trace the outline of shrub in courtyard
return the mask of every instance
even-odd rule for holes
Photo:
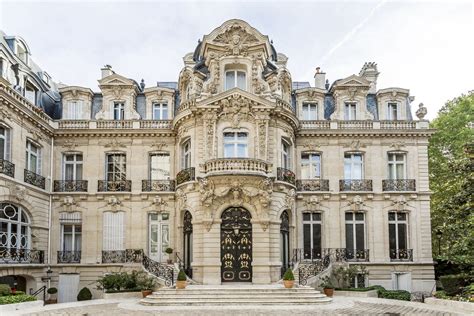
[[[177,281],[185,281],[187,280],[186,275],[184,271],[185,270],[180,270],[177,277]]]
[[[107,274],[97,280],[97,289],[102,290],[106,290],[104,291],[108,293],[117,292],[124,292],[138,290],[137,280],[139,272],[137,271],[133,271],[130,273],[123,272],[119,273],[113,273]]]
[[[5,296],[10,295],[11,291],[10,286],[7,284],[0,284],[0,296]]]
[[[456,275],[451,275],[441,276],[440,279],[441,282],[444,290],[447,295],[453,296],[457,294],[461,293],[463,286],[465,285],[466,275],[460,274]]]
[[[150,276],[144,271],[139,271],[136,276],[137,280],[136,285],[140,290],[152,290],[155,288],[156,284],[156,282],[154,278]]]
[[[55,294],[59,291],[56,289],[58,288],[52,287],[48,289],[47,292],[49,294]]]
[[[90,290],[87,287],[83,287],[79,292],[77,296],[77,300],[80,301],[91,300],[92,298],[92,294]]]
[[[11,304],[26,302],[32,301],[36,301],[36,297],[34,296],[28,295],[22,294],[24,295],[17,295],[1,296],[0,299],[0,305]]]
[[[411,300],[411,296],[410,292],[403,290],[380,290],[378,291],[378,295],[380,298],[393,299],[399,300],[410,301]]]

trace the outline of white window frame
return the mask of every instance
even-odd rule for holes
[[[192,140],[188,139],[187,140],[183,142],[181,146],[182,158],[182,169],[186,169],[191,167],[192,161],[192,152],[191,141]]]
[[[106,181],[110,182],[117,181],[122,181],[126,180],[127,174],[126,176],[126,171],[127,163],[126,154],[122,152],[116,152],[112,153],[108,153],[106,154],[105,167],[105,177]],[[109,161],[109,157],[113,157],[111,156],[117,156],[124,157],[123,166],[123,171],[115,171],[116,168],[112,168],[115,169],[109,172],[109,165],[116,165],[116,161]],[[120,160],[118,164],[121,164]],[[109,177],[110,174],[110,179]]]
[[[113,102],[112,108],[113,112],[113,119],[116,120],[124,120],[125,118],[125,103],[116,101],[117,102]]]
[[[347,120],[356,120],[357,118],[357,103],[353,102],[345,102],[344,107],[344,119]]]
[[[74,181],[83,179],[83,170],[84,172],[83,165],[83,157],[82,153],[64,153],[63,156],[63,169],[62,167],[63,180],[67,180],[66,177],[66,166],[68,165],[72,165],[73,174],[73,178],[69,180]],[[78,179],[78,173],[77,169],[78,165],[82,166],[81,170],[80,179]],[[73,156],[73,160],[68,161],[66,156]],[[81,159],[79,160],[78,158],[80,155]]]
[[[388,102],[387,105],[387,119],[390,120],[399,120],[400,115],[399,110],[399,104],[396,102]],[[395,117],[393,117],[393,114],[392,109],[394,105],[395,107]]]
[[[301,154],[301,179],[322,179],[322,157],[321,153],[312,153],[304,152],[302,153]],[[309,167],[309,176],[304,178],[303,173],[303,167],[305,166],[308,165]],[[317,167],[319,171],[319,176],[315,175],[315,168]],[[308,156],[308,161],[304,163],[304,159],[303,156]],[[313,157],[319,157],[319,161],[313,159]]]
[[[41,147],[39,146],[35,143],[29,140],[27,140],[26,145],[26,169],[39,175],[41,175]],[[30,167],[32,157],[36,157],[36,165],[33,171]],[[33,146],[36,150],[36,152],[33,151]]]
[[[388,155],[388,178],[391,180],[402,180],[407,179],[407,176],[406,153],[402,152],[389,152]],[[399,165],[403,165],[403,174],[401,178],[398,178],[397,173],[397,166]],[[396,160],[397,156],[402,156],[404,161],[400,161]],[[390,176],[395,175],[394,179]]]
[[[1,243],[2,237],[0,240],[0,246],[9,249],[28,249],[31,244],[31,222],[29,216],[24,209],[20,206],[10,203],[6,202],[1,204],[3,207],[0,212],[4,212],[5,208],[8,207],[15,209],[15,214],[17,214],[17,219],[15,220],[4,218],[0,218],[0,223],[6,223],[6,231],[0,230],[0,236],[5,236],[6,244]],[[25,226],[25,234],[21,234],[21,228]],[[12,243],[12,237],[15,237],[15,243]],[[22,245],[22,240],[25,240],[24,245]],[[24,217],[25,221],[22,220]]]
[[[347,243],[346,245],[346,249],[352,250],[356,250],[357,248],[357,244],[356,239],[357,241],[356,225],[359,224],[363,224],[364,226],[364,250],[367,249],[367,235],[366,214],[363,212],[357,212],[347,211],[345,212],[344,213],[344,229],[346,228],[346,224],[348,224],[352,225],[352,232],[353,244],[355,248],[353,249],[348,248]],[[357,220],[356,218],[356,214],[363,214],[363,220]],[[352,213],[352,219],[348,220],[345,217],[347,213]],[[355,258],[356,254],[354,251],[354,256]],[[347,234],[347,230],[345,233]]]
[[[3,139],[4,143],[3,154],[4,152],[3,157],[0,157],[0,159],[7,160],[5,161],[10,161],[11,159],[11,155],[10,157],[11,151],[11,129],[7,126],[0,123],[0,128],[3,128],[4,132],[0,135],[0,139]]]
[[[226,91],[234,88],[238,88],[245,91],[247,90],[247,72],[241,69],[230,69],[225,71],[224,77],[225,83],[224,81]],[[243,87],[239,87],[238,82],[239,84],[238,77],[239,73],[244,75],[244,82],[245,86]],[[232,85],[231,82],[228,82],[227,75],[229,73],[233,73],[234,75],[234,81]]]
[[[105,251],[121,250],[125,250],[125,213],[122,211],[115,212],[107,211],[103,213],[103,240],[102,249]]]
[[[170,178],[170,170],[171,166],[170,159],[170,153],[160,152],[149,153],[149,180],[169,180]],[[155,156],[160,156],[164,157],[165,155],[168,159],[168,161],[167,165],[168,169],[166,170],[165,168],[161,168],[162,173],[164,174],[168,173],[167,177],[166,174],[163,178],[155,177],[153,175],[153,169],[155,169],[160,170],[159,166],[156,166],[156,168],[154,168],[153,163],[153,157]]]
[[[169,117],[169,107],[167,102],[153,102],[152,105],[152,114],[153,120],[167,120]],[[164,115],[166,112],[166,116]]]
[[[364,155],[361,153],[345,153],[344,156],[344,180],[363,180],[364,178]],[[348,165],[347,161],[346,163],[347,156],[350,156],[350,162],[349,164],[351,172],[350,178],[347,179],[345,173],[346,165]],[[354,176],[355,170],[359,165],[361,170],[361,175],[360,179],[356,179]],[[360,156],[361,158],[360,162],[355,160],[354,157],[356,156]]]
[[[83,101],[79,100],[72,100],[67,103],[67,115],[66,119],[76,120],[81,119],[82,119],[83,111]]]
[[[302,112],[303,120],[318,120],[318,104],[316,103],[308,102],[304,102],[302,105]],[[314,112],[314,116],[312,115]],[[314,111],[313,109],[314,107]]]
[[[409,228],[409,213],[407,212],[397,211],[393,210],[388,212],[388,224],[394,224],[395,226],[395,234],[396,248],[393,250],[399,250],[401,249],[399,243],[399,229],[398,224],[405,224],[406,228],[406,237],[405,235],[406,241],[406,250],[410,249]],[[405,220],[399,220],[398,218],[398,214],[405,214]],[[393,220],[390,219],[390,213],[394,213],[395,219]],[[389,236],[389,241],[390,239],[390,229],[388,230]],[[389,247],[390,249],[390,244]]]
[[[60,251],[73,251],[71,252],[81,251],[82,243],[82,223],[70,223],[64,222],[66,223],[61,223],[61,238],[60,243],[61,241],[60,247]],[[67,234],[71,234],[72,240],[71,250],[65,250],[64,244],[65,238],[65,232],[64,227],[67,226],[71,226],[72,232]],[[76,238],[78,234],[81,240],[79,244],[79,248],[76,242]],[[80,232],[76,232],[76,227],[80,227],[81,231]]]
[[[291,170],[292,165],[291,162],[291,150],[292,150],[290,142],[284,139],[282,139],[281,142],[281,167],[288,170]],[[285,148],[286,145],[286,150]]]
[[[223,136],[223,157],[226,158],[248,158],[248,147],[249,133],[245,131],[224,131]],[[239,156],[238,151],[239,145],[245,145],[245,151],[243,156]],[[226,152],[226,145],[232,145],[232,153],[229,157]],[[233,134],[233,139],[229,140],[230,139],[226,139],[226,134]],[[245,139],[243,140],[239,138],[239,134],[245,134]]]

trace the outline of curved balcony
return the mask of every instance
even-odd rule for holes
[[[296,184],[296,181],[294,172],[288,169],[282,168],[283,167],[278,167],[277,170],[277,180],[289,183],[289,184],[294,185]]]
[[[173,180],[142,180],[142,192],[162,192],[175,191],[175,181]]]
[[[195,169],[194,167],[190,167],[182,170],[177,173],[176,178],[176,185],[179,185],[183,183],[195,180]]]
[[[262,160],[250,158],[219,158],[206,161],[203,167],[203,172],[208,175],[217,174],[250,174],[265,175],[271,172],[272,165]]]

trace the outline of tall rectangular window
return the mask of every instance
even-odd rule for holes
[[[83,102],[81,101],[71,101],[67,103],[67,109],[65,119],[73,119],[71,120],[78,119],[82,119],[83,111]]]
[[[107,251],[112,250],[124,250],[124,212],[103,212],[103,250]]]
[[[363,159],[362,154],[358,153],[346,153],[344,159],[344,179],[347,180],[359,180],[363,179]]]
[[[309,153],[311,154],[302,154],[301,159],[301,179],[317,179],[321,178],[321,155],[319,154]]]
[[[109,181],[121,181],[126,180],[126,155],[124,154],[108,154],[106,163],[107,165],[106,171],[107,169],[106,176],[106,180]]]
[[[345,103],[344,115],[344,119],[347,120],[356,120],[356,103]]]
[[[169,180],[170,178],[170,158],[169,154],[163,153],[158,153],[156,154],[151,154],[150,157],[150,180]]]
[[[82,154],[65,154],[63,157],[63,166],[64,164],[63,174],[64,180],[82,180],[83,162],[83,158]]]
[[[37,174],[41,174],[41,151],[39,147],[31,142],[32,141],[27,141],[26,146],[26,169]]]
[[[322,249],[321,238],[322,234],[321,227],[322,229],[321,213],[303,213],[303,235],[304,259],[308,259],[321,258],[321,253]]]
[[[248,134],[244,132],[224,132],[224,158],[244,158],[248,157]]]
[[[398,120],[398,104],[396,103],[388,103],[387,108],[387,119],[390,120]]]
[[[246,90],[246,74],[244,71],[232,70],[228,70],[230,71],[226,71],[225,82],[225,89],[228,90],[236,87],[243,90]]]
[[[36,89],[34,86],[27,82],[25,85],[25,90],[24,94],[25,98],[31,102],[31,103],[36,105]]]
[[[289,169],[291,169],[291,148],[290,144],[286,141],[282,139],[281,147],[282,163],[282,168]]]
[[[68,212],[59,212],[60,232],[60,251],[81,251],[82,231],[82,224],[81,213],[77,212],[70,213]]]
[[[317,114],[317,104],[315,103],[304,103],[302,107],[303,111],[303,120],[316,120],[318,119]]]
[[[408,247],[408,226],[407,213],[401,212],[389,212],[388,216],[389,222],[389,241],[390,255],[391,259],[406,259],[407,255],[406,251]]]
[[[191,142],[192,141],[188,140],[183,143],[181,148],[182,152],[182,168],[185,169],[186,169],[191,167]]]
[[[10,129],[0,125],[0,159],[5,160],[10,160]]]
[[[406,179],[406,165],[405,163],[406,159],[406,155],[403,153],[389,153],[388,156],[388,169],[389,179],[394,180],[401,180]]]
[[[153,119],[156,120],[167,120],[168,118],[168,107],[167,103],[153,103]]]
[[[124,103],[118,102],[114,102],[113,107],[113,119],[116,120],[124,120]]]
[[[346,254],[348,259],[358,259],[363,258],[364,254],[365,244],[365,214],[361,212],[346,212],[345,215],[346,242]]]

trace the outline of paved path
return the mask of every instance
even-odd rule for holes
[[[277,316],[284,315],[394,315],[428,315],[432,316],[465,315],[461,313],[457,313],[440,307],[421,303],[373,298],[363,298],[335,297],[332,303],[313,306],[219,306],[212,307],[208,306],[197,307],[177,306],[162,307],[144,306],[138,304],[138,299],[106,300],[96,300],[85,302],[69,303],[50,305],[34,310],[27,310],[10,314],[11,316],[16,315],[48,316],[52,315],[83,316],[101,315],[114,316],[131,315],[135,316],[148,315],[165,315],[173,316],[180,315],[203,316],[214,316],[230,315],[234,316],[267,315]]]

